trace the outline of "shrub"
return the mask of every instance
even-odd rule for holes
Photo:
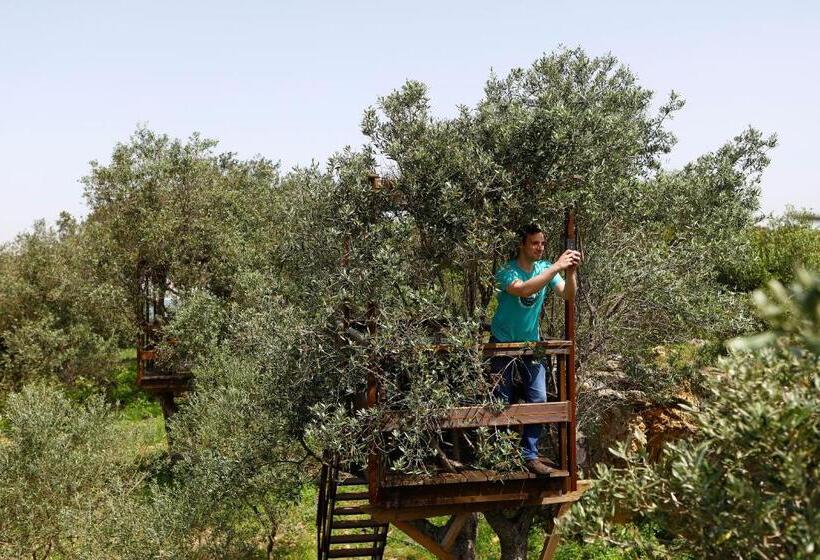
[[[123,466],[118,462],[114,434],[107,426],[110,421],[109,411],[99,399],[90,399],[82,406],[74,404],[59,391],[44,385],[29,385],[20,392],[9,395],[4,407],[2,419],[3,430],[0,442],[0,558],[26,558],[42,559],[54,554],[67,557],[79,546],[84,536],[83,525],[78,520],[93,518],[98,506],[109,499],[110,490],[120,478]]]
[[[696,415],[697,438],[671,445],[657,464],[651,464],[645,454],[628,452],[626,445],[613,452],[627,464],[622,468],[599,467],[597,485],[573,511],[565,526],[592,538],[615,543],[624,548],[643,547],[647,556],[661,557],[637,531],[626,532],[611,523],[615,518],[634,517],[654,522],[668,536],[666,549],[679,549],[703,558],[771,558],[784,559],[817,558],[820,535],[820,489],[816,483],[820,473],[820,277],[816,273],[802,272],[788,291],[777,282],[770,285],[771,296],[758,291],[754,296],[762,315],[772,326],[768,333],[731,342],[733,353],[720,363],[720,373],[707,382],[710,397]]]

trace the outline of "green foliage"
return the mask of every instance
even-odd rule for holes
[[[493,307],[493,271],[509,256],[516,230],[528,222],[541,222],[550,236],[550,259],[558,255],[563,212],[576,208],[585,256],[579,293],[580,421],[585,431],[616,400],[637,389],[659,401],[700,379],[689,358],[707,362],[716,353],[708,342],[693,356],[690,341],[722,339],[747,332],[755,325],[745,302],[728,288],[726,258],[754,229],[761,175],[776,140],[751,129],[678,171],[664,171],[659,163],[676,141],[664,124],[683,104],[674,92],[655,112],[652,92],[640,86],[634,73],[612,56],[590,57],[579,49],[561,49],[503,77],[491,76],[477,105],[448,120],[432,116],[425,85],[410,81],[366,112],[361,127],[370,140],[359,152],[346,148],[331,157],[325,170],[315,166],[280,174],[278,166],[262,158],[242,160],[195,134],[183,142],[142,128],[114,150],[110,163],[94,163],[84,182],[90,215],[82,225],[64,216],[56,232],[41,226],[0,251],[0,384],[16,387],[31,378],[58,377],[85,395],[86,379],[107,379],[111,398],[129,403],[124,418],[148,417],[157,412],[121,387],[134,373],[117,367],[115,347],[131,344],[149,298],[155,303],[160,359],[170,370],[194,372],[194,386],[170,426],[170,453],[146,439],[144,452],[132,454],[134,470],[151,480],[145,485],[121,475],[99,492],[94,515],[71,514],[85,535],[84,556],[104,558],[180,558],[247,557],[272,544],[287,509],[311,474],[309,450],[337,452],[360,465],[374,445],[388,456],[394,469],[427,473],[446,445],[438,425],[443,410],[463,404],[495,404],[477,342]],[[476,465],[503,469],[520,468],[514,434],[486,429],[468,437]],[[357,405],[370,375],[385,389],[379,406],[362,411]],[[379,160],[388,179],[377,186],[367,180]],[[397,411],[403,412],[395,430],[385,434],[378,428]],[[606,375],[601,368],[611,361],[624,366],[619,375]],[[430,344],[449,342],[451,353],[433,353]],[[812,239],[798,234],[793,248],[803,250]],[[543,333],[556,335],[562,325],[551,319]],[[653,350],[660,345],[673,350],[664,361]],[[779,329],[795,329],[784,314]]]
[[[745,301],[716,283],[722,256],[731,250],[739,235],[754,223],[760,175],[776,140],[751,129],[677,172],[661,171],[659,161],[675,140],[662,124],[683,105],[674,93],[655,115],[650,112],[652,93],[639,86],[634,75],[612,57],[591,58],[579,50],[561,50],[503,78],[491,77],[475,109],[463,108],[452,120],[432,117],[425,85],[410,81],[364,114],[363,130],[371,139],[370,150],[387,157],[391,180],[374,189],[364,183],[370,151],[357,158],[347,151],[334,160],[335,186],[313,201],[318,207],[334,209],[324,215],[344,217],[333,227],[349,242],[343,266],[329,264],[337,278],[311,292],[311,298],[329,310],[348,308],[363,322],[368,301],[376,303],[375,332],[352,349],[333,342],[347,335],[341,331],[321,340],[323,369],[349,393],[361,389],[366,372],[375,364],[387,394],[384,408],[410,411],[392,441],[405,459],[395,463],[403,469],[420,470],[436,452],[436,414],[453,403],[490,402],[483,367],[469,352],[469,344],[457,345],[447,382],[425,372],[444,370],[415,350],[436,336],[457,341],[476,340],[474,324],[488,320],[493,293],[492,272],[507,258],[515,230],[534,220],[545,224],[557,256],[562,210],[576,206],[587,256],[581,274],[578,335],[583,406],[579,410],[581,424],[594,424],[613,399],[638,386],[654,399],[665,399],[682,385],[697,382],[696,371],[679,368],[673,376],[645,358],[653,346],[732,336],[750,330],[754,324]],[[348,441],[360,443],[359,458],[372,443],[388,449],[390,441],[373,442],[378,412],[351,415],[332,398],[318,405],[315,436],[330,448],[351,450]],[[614,356],[633,361],[617,387],[598,368]],[[488,456],[503,465],[501,448]],[[459,364],[465,364],[474,373],[463,376]]]
[[[47,227],[39,221],[30,232],[19,235],[15,241],[0,248],[0,388],[18,388],[30,380],[59,380],[71,386],[110,386],[108,376],[115,365],[118,345],[130,339],[122,294],[105,278],[100,278],[91,248],[92,241],[87,228],[77,225],[69,215],[63,214],[57,229]]]
[[[123,469],[114,431],[110,429],[111,418],[108,410],[99,399],[89,399],[83,407],[73,404],[60,392],[47,386],[31,385],[9,396],[3,408],[3,430],[0,434],[0,558],[45,558],[51,554],[73,558],[77,550],[83,548],[86,525],[122,477]]]
[[[230,295],[233,275],[243,267],[252,268],[265,264],[260,260],[264,254],[246,248],[263,246],[270,240],[272,223],[266,211],[271,188],[278,178],[277,167],[265,159],[239,161],[231,153],[213,154],[214,141],[203,139],[195,134],[185,143],[140,127],[129,141],[116,146],[109,166],[93,162],[90,174],[84,178],[86,200],[91,210],[88,222],[98,237],[99,258],[107,262],[118,284],[128,291],[137,319],[141,319],[140,276],[145,274],[162,290],[161,297],[178,290],[204,287],[221,296]]]
[[[820,270],[820,231],[806,212],[789,210],[783,216],[770,218],[766,224],[753,227],[741,238],[736,251],[729,253],[720,268],[719,281],[737,290],[748,291],[761,287],[769,280],[776,279],[783,283],[792,282],[796,269],[803,267],[812,270]]]
[[[815,558],[817,554],[820,494],[814,481],[820,474],[820,399],[820,346],[817,341],[820,334],[820,275],[803,271],[788,290],[773,282],[771,299],[761,292],[755,295],[762,317],[771,323],[771,332],[732,343],[736,351],[720,363],[721,373],[708,382],[709,398],[696,415],[697,439],[670,445],[659,464],[650,464],[645,455],[627,453],[626,447],[614,451],[627,465],[623,468],[599,467],[598,482],[583,502],[573,510],[570,526],[583,533],[628,547],[643,547],[647,542],[638,534],[620,535],[610,523],[614,516],[632,515],[651,520],[667,533],[681,538],[667,546],[681,549],[701,558]],[[662,552],[645,550],[645,554],[662,557]]]

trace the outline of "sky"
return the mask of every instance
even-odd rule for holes
[[[0,0],[0,242],[8,241],[39,218],[54,220],[62,209],[82,217],[85,213],[80,178],[88,172],[90,160],[108,161],[115,143],[127,140],[139,124],[183,139],[195,131],[220,141],[219,150],[237,152],[241,158],[261,155],[282,163],[283,169],[323,161],[336,150],[364,143],[359,127],[363,110],[410,78],[427,83],[435,115],[454,116],[458,104],[475,105],[490,71],[502,75],[564,45],[583,48],[589,55],[612,53],[636,73],[642,85],[656,92],[658,105],[675,89],[687,102],[669,126],[680,141],[664,163],[671,170],[721,145],[750,125],[780,138],[762,182],[762,212],[781,213],[788,204],[820,212],[820,169],[815,162],[820,121],[820,3],[812,1],[591,1],[425,1],[406,2],[346,1],[140,1]]]

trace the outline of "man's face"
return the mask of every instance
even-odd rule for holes
[[[543,233],[539,232],[527,236],[525,240],[521,245],[521,254],[527,259],[533,261],[540,260],[543,256],[545,248],[545,238]]]

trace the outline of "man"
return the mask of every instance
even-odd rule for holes
[[[563,299],[570,301],[574,298],[577,285],[576,270],[581,261],[581,253],[571,250],[565,251],[554,264],[543,259],[545,245],[544,232],[536,225],[532,224],[524,228],[520,233],[517,255],[498,270],[495,277],[498,294],[498,306],[491,324],[491,342],[535,342],[540,340],[539,323],[544,300],[553,288]],[[491,359],[491,367],[502,374],[501,379],[495,390],[496,395],[509,404],[513,402],[514,384],[520,383],[527,403],[546,403],[546,372],[543,364],[531,357],[516,359],[501,356]],[[537,443],[542,431],[542,425],[525,425],[522,436],[522,452],[527,468],[533,473],[548,476],[551,470],[538,455]],[[564,272],[568,278],[564,281],[559,272]]]

